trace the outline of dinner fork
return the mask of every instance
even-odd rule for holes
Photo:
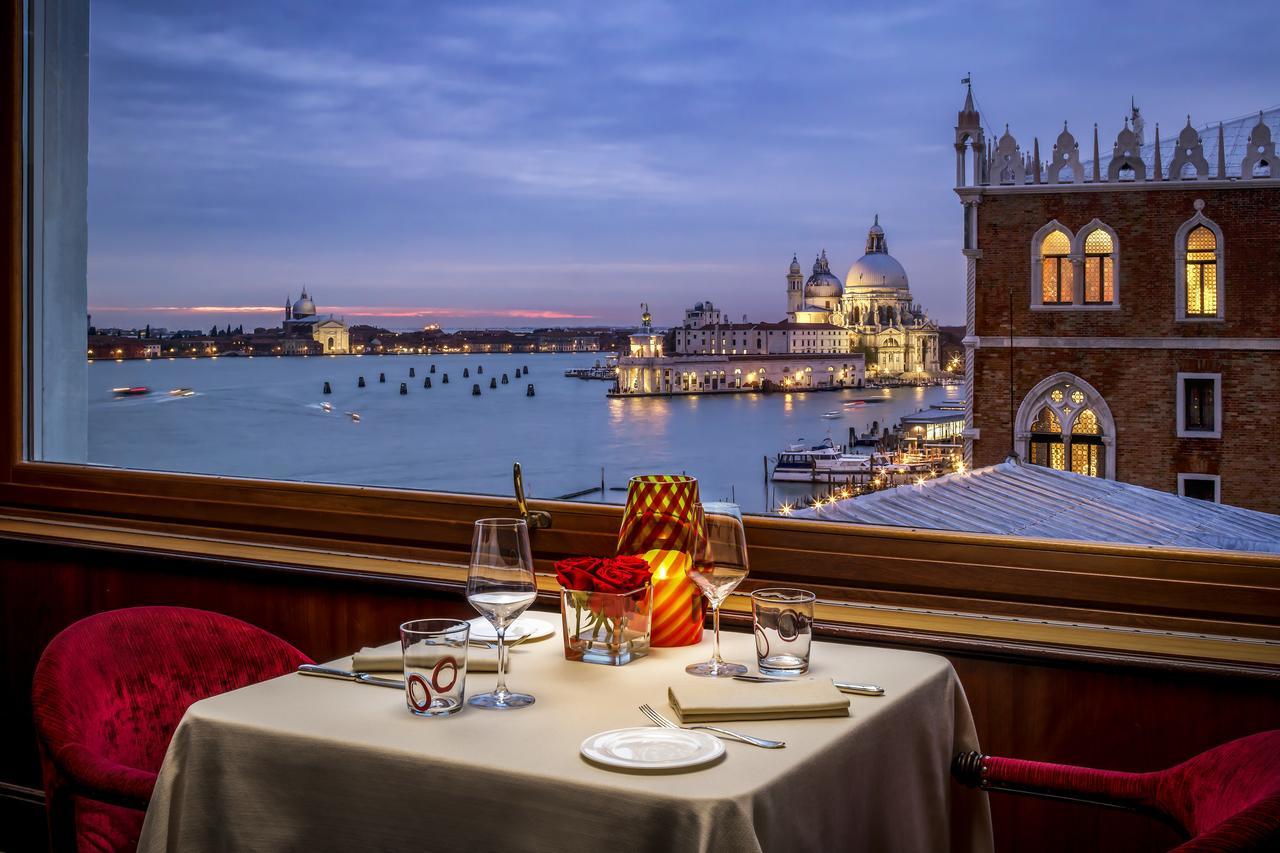
[[[649,704],[643,704],[638,708],[645,716],[657,725],[664,728],[703,730],[715,733],[721,737],[725,737],[762,748],[771,749],[783,748],[786,744],[782,741],[759,738],[713,726],[698,724],[680,725],[666,718],[657,712]]]

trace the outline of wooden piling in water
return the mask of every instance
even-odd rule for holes
[[[469,378],[470,374],[469,373],[469,368],[464,367],[463,374],[463,378]]]
[[[330,381],[325,381],[323,387],[323,393],[327,395],[332,393]]]
[[[509,382],[508,375],[504,373],[501,378],[501,383],[504,384],[509,384]]]
[[[414,367],[410,367],[409,372],[409,377],[411,378],[415,378],[416,376],[415,368]]]
[[[400,388],[399,393],[402,395],[407,395],[407,383],[404,382],[400,383]]]
[[[424,383],[423,387],[426,389],[432,388],[431,379],[429,375],[424,379]]]
[[[380,373],[379,376],[379,382],[381,383],[385,383],[386,381],[385,377],[385,373]]]
[[[497,389],[497,382],[496,378],[491,378],[490,385],[490,390]]]
[[[447,373],[443,373],[442,380],[442,384],[448,384],[449,382],[448,374]]]
[[[478,383],[474,384],[471,392],[473,396],[478,396],[482,394],[480,387]]]
[[[526,396],[529,397],[535,397],[535,392],[534,385],[531,383],[527,385]]]
[[[366,387],[365,377],[359,376],[357,385],[360,389]]]

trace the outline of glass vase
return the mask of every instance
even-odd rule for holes
[[[568,660],[616,666],[624,665],[635,658],[646,656],[649,651],[653,586],[647,586],[625,593],[587,592],[561,589],[561,607],[565,655]]]
[[[654,647],[676,647],[694,645],[702,640],[706,605],[705,598],[687,576],[695,557],[700,558],[705,548],[706,533],[697,480],[693,477],[672,475],[645,475],[631,478],[618,541],[617,555],[641,555],[652,569],[653,603],[651,642]]]

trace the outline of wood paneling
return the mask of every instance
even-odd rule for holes
[[[311,572],[28,542],[9,541],[0,560],[0,654],[4,663],[0,724],[6,743],[0,754],[0,822],[0,850],[31,849],[32,838],[39,839],[39,810],[8,786],[40,787],[29,706],[31,675],[41,650],[53,635],[76,619],[107,609],[147,604],[172,604],[207,608],[237,616],[279,634],[317,659],[338,657],[361,645],[389,641],[404,619],[429,615],[472,615],[469,607],[450,584],[401,578],[383,580],[331,572]],[[1167,672],[1148,667],[1056,662],[1020,648],[1015,655],[948,653],[965,687],[986,752],[1130,770],[1167,766],[1222,741],[1278,725],[1280,697],[1273,680]],[[1165,850],[1176,840],[1168,830],[1138,815],[999,795],[992,798],[999,850]]]

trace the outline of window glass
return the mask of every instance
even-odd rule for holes
[[[1050,304],[1116,304],[1120,245],[1135,258],[1168,257],[1178,231],[1150,226],[1206,212],[1231,235],[1236,217],[1215,186],[1195,187],[1201,205],[1142,180],[1098,194],[1095,186],[999,187],[992,198],[1048,198],[1028,223],[1028,204],[972,204],[963,225],[937,206],[942,189],[859,198],[840,224],[778,204],[796,186],[823,187],[852,168],[856,184],[874,188],[885,173],[934,181],[901,155],[937,141],[894,139],[879,156],[857,157],[814,134],[778,134],[800,115],[827,115],[832,97],[848,91],[848,63],[778,63],[777,44],[806,44],[829,23],[829,9],[779,17],[765,4],[748,4],[733,22],[743,36],[722,50],[723,14],[691,3],[656,18],[593,7],[573,13],[467,4],[300,5],[284,17],[274,5],[235,0],[207,5],[97,0],[83,25],[88,49],[51,54],[30,85],[79,86],[85,97],[31,98],[36,109],[84,109],[83,114],[31,116],[30,218],[46,242],[30,269],[28,457],[111,468],[511,496],[511,462],[520,460],[530,497],[622,504],[632,475],[685,472],[698,478],[703,499],[736,501],[746,513],[795,515],[837,522],[1132,542],[1144,526],[1051,527],[1057,508],[1091,500],[1103,478],[1138,491],[1117,510],[1179,496],[1176,476],[1148,459],[1195,454],[1159,421],[1169,391],[1133,386],[1133,376],[1165,376],[1215,352],[1198,343],[1194,359],[1133,345],[1166,331],[1111,312],[1032,311]],[[1215,317],[1221,305],[1218,237],[1198,226],[1186,235],[1186,315]],[[1267,428],[1239,401],[1224,409],[1212,384],[1191,385],[1178,412],[1190,431],[1259,435]],[[974,502],[989,494],[1054,508],[1018,525]],[[1280,513],[1273,498],[1228,482],[1222,499],[1254,513]],[[1133,308],[1136,317],[1168,317],[1168,290]],[[1100,217],[1073,257],[1071,229]],[[965,262],[971,302],[953,264]],[[1249,464],[1275,468],[1266,448]],[[878,127],[905,127],[877,113]]]
[[[1214,380],[1209,378],[1185,378],[1184,383],[1184,428],[1189,431],[1198,431],[1213,432],[1216,428],[1215,423]]]
[[[1085,241],[1085,288],[1084,301],[1088,304],[1111,304],[1114,300],[1113,242],[1109,233],[1099,228],[1089,233]]]
[[[1186,314],[1191,315],[1212,316],[1217,314],[1217,283],[1216,238],[1212,231],[1201,225],[1191,231],[1187,239],[1186,280]]]
[[[1068,303],[1072,301],[1069,258],[1070,240],[1064,232],[1055,230],[1043,239],[1041,251],[1042,301],[1046,304]]]

